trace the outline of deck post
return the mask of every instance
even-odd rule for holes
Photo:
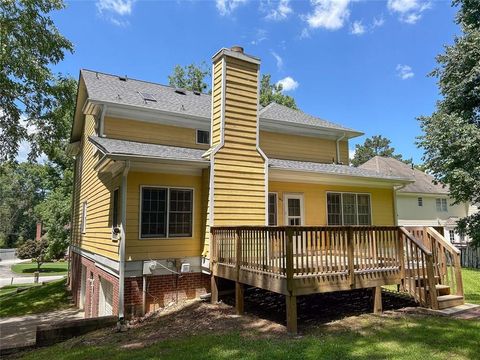
[[[286,295],[286,306],[287,328],[287,332],[290,334],[297,334],[297,301],[296,296]]]
[[[235,298],[236,314],[239,315],[243,315],[244,313],[244,285],[241,283],[237,281],[235,284]]]
[[[439,309],[438,301],[437,297],[436,288],[436,284],[434,267],[433,262],[433,255],[431,254],[425,254],[426,264],[423,265],[424,266],[426,265],[426,269],[428,286],[429,290],[428,292],[430,299],[430,305],[432,309],[437,310]],[[426,293],[425,296],[426,298]]]
[[[380,314],[382,311],[382,293],[381,286],[377,286],[372,288],[373,296],[373,310],[374,314]]]
[[[286,305],[287,329],[287,333],[293,334],[297,334],[297,303],[295,294],[293,274],[294,276],[293,244],[293,237],[294,233],[293,229],[287,227],[286,232],[287,237],[286,240],[286,278],[287,284]]]
[[[350,226],[347,231],[347,247],[348,265],[350,281],[350,285],[352,289],[355,287],[355,268],[354,247],[354,243],[353,228]]]
[[[216,304],[218,301],[218,279],[216,276],[212,275],[211,278],[211,302],[212,304]]]
[[[399,229],[397,234],[398,238],[398,250],[400,269],[401,283],[399,286],[399,291],[405,291],[405,279],[406,275],[405,268],[404,239],[402,231]]]

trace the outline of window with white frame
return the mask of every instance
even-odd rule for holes
[[[447,212],[448,210],[447,203],[447,199],[445,198],[436,198],[436,210],[439,212]]]
[[[207,144],[207,146],[210,142],[210,133],[209,131],[201,130],[197,130],[196,133],[196,140],[197,144]]]
[[[418,197],[417,202],[418,202],[418,206],[421,207],[423,207],[423,199],[422,197]]]
[[[82,213],[81,217],[80,230],[82,234],[86,233],[86,227],[87,209],[87,203],[85,200],[82,204]]]
[[[327,193],[327,217],[328,225],[371,225],[371,203],[369,194],[345,193]]]
[[[277,215],[277,194],[275,193],[269,193],[268,200],[268,225],[271,226],[275,226],[278,224]]]
[[[193,207],[193,190],[189,189],[175,188],[151,187],[142,187],[141,194],[141,225],[140,234],[142,238],[192,237]]]
[[[449,238],[451,243],[455,242],[455,235],[454,230],[449,230]]]

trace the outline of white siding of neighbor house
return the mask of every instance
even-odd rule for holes
[[[445,196],[425,195],[409,195],[397,194],[397,201],[398,221],[399,225],[414,225],[423,226],[444,225],[446,220],[451,217],[466,217],[468,209],[467,205],[463,204],[452,205],[453,200]],[[437,211],[436,204],[436,198],[447,198],[447,212]],[[423,197],[423,206],[418,206],[418,197]]]

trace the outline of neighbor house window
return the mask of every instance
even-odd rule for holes
[[[454,230],[449,230],[449,238],[451,243],[455,242],[455,235]]]
[[[423,198],[422,197],[418,197],[418,206],[421,207],[423,206]]]
[[[192,237],[193,205],[193,190],[189,189],[166,188],[154,187],[143,187],[141,194],[141,238],[148,238],[185,237]]]
[[[197,138],[196,142],[199,144],[207,144],[207,146],[210,142],[210,132],[208,131],[201,130],[197,130],[196,136]]]
[[[278,222],[277,219],[277,194],[275,193],[269,193],[268,200],[268,225],[271,226],[276,226]]]
[[[119,190],[117,189],[115,189],[112,194],[112,227],[118,227],[119,223]]]
[[[327,217],[328,225],[371,225],[371,203],[369,194],[343,193],[327,193]]]
[[[446,212],[448,211],[447,206],[447,199],[443,198],[437,198],[436,201],[436,210],[439,212]]]
[[[81,232],[83,235],[86,231],[86,227],[87,209],[87,203],[86,201],[82,203],[82,213],[80,227]]]

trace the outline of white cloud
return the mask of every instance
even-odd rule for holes
[[[410,24],[415,24],[419,20],[420,20],[424,11],[431,8],[431,2],[427,0],[388,0],[387,6],[389,10],[393,12],[398,14],[400,21]]]
[[[271,5],[272,1],[267,1],[266,7],[269,8],[266,10],[267,14],[265,18],[270,20],[279,21],[286,19],[292,12],[293,14],[293,10],[290,6],[290,0],[281,0],[277,2],[273,2],[273,6]]]
[[[124,20],[123,17],[128,16],[132,14],[133,5],[137,0],[97,0],[96,5],[98,12],[114,25],[122,27],[128,26],[129,24],[128,20]]]
[[[412,69],[409,65],[406,65],[398,64],[396,67],[397,76],[404,80],[414,77],[414,73]]]
[[[363,25],[362,21],[354,21],[351,28],[351,34],[356,35],[360,35],[364,34],[366,30],[364,25]]]
[[[343,27],[345,22],[349,19],[350,12],[348,7],[351,1],[352,0],[310,0],[313,7],[313,13],[306,15],[305,19],[311,28],[323,28],[329,30],[337,30]]]
[[[349,149],[349,159],[353,159],[355,155],[356,151],[356,147],[352,149]]]
[[[375,16],[372,22],[371,28],[374,29],[378,27],[384,26],[385,20],[382,15],[380,18],[376,18]]]
[[[248,1],[246,0],[216,0],[216,7],[220,14],[220,15],[225,16],[229,15],[239,6],[244,4]]]
[[[276,63],[278,70],[281,70],[283,67],[283,61],[282,57],[275,52],[273,51],[271,51],[272,56],[275,58],[276,62]]]
[[[300,35],[300,39],[303,39],[310,38],[310,33],[308,29],[307,28],[303,28],[305,29],[302,29],[302,31]]]
[[[254,38],[250,43],[253,45],[257,45],[264,41],[268,39],[268,32],[264,29],[257,29]]]
[[[282,85],[283,91],[291,91],[296,89],[299,85],[299,83],[289,76],[286,77],[282,79],[277,82],[277,85]]]

